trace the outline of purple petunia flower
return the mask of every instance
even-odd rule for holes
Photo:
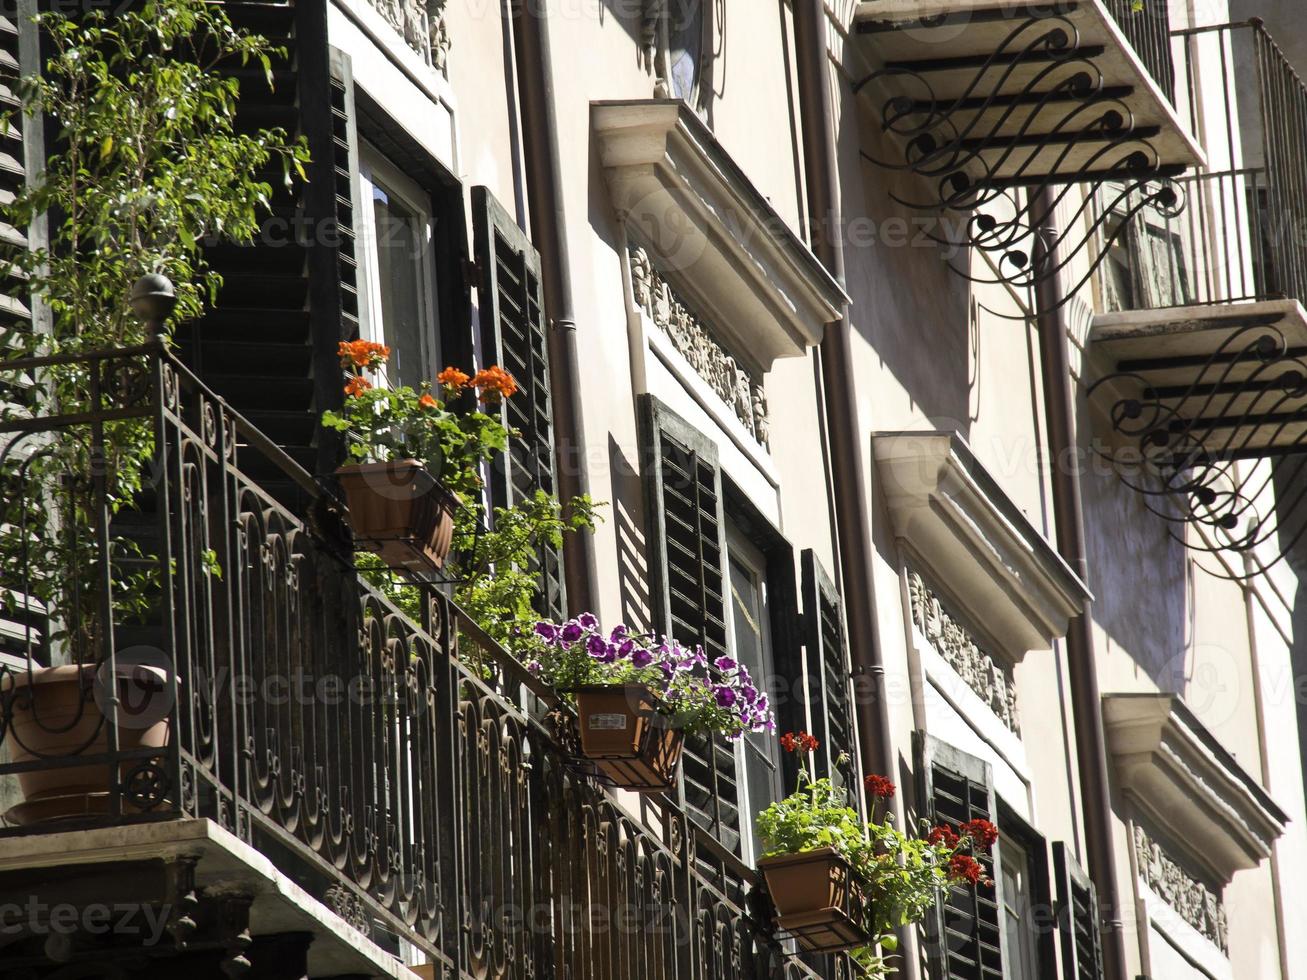
[[[560,635],[563,642],[568,643],[573,643],[580,639],[584,631],[580,625],[575,621],[570,621],[562,627]]]
[[[719,707],[728,708],[735,704],[737,699],[736,692],[730,688],[725,686],[715,686],[714,691],[716,702]]]
[[[551,623],[542,621],[537,623],[534,628],[535,634],[551,644],[557,642],[559,635],[559,628],[555,625]]]
[[[618,642],[628,636],[629,631],[627,626],[623,624],[620,624],[611,631],[610,640],[614,642]]]
[[[717,658],[713,663],[718,670],[725,672],[733,670],[737,667],[737,662],[729,656],[724,655]]]
[[[587,652],[593,657],[600,658],[609,651],[610,645],[601,636],[593,635],[586,641]]]
[[[632,665],[637,668],[643,668],[649,666],[653,661],[653,655],[649,650],[642,648],[638,648],[632,653],[631,658]],[[667,664],[662,664],[665,669]]]
[[[538,676],[541,672],[543,668],[541,663],[537,661],[531,661],[526,666],[527,671],[534,676]]]
[[[583,628],[588,630],[596,628],[598,624],[597,618],[593,613],[587,612],[580,614],[577,618],[577,623]]]
[[[750,684],[746,683],[741,686],[740,691],[742,697],[747,704],[752,705],[756,702],[759,696],[758,690]]]
[[[617,657],[623,659],[630,655],[635,648],[635,641],[628,638],[616,644]]]

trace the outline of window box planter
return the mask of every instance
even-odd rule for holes
[[[9,761],[17,763],[47,760],[53,763],[80,755],[108,753],[108,723],[93,693],[98,667],[68,665],[15,672],[0,701],[0,714],[8,724],[4,741]],[[108,814],[111,794],[109,764],[64,766],[18,773],[18,781],[24,800],[3,815],[10,824],[24,826],[49,821]],[[123,664],[117,671],[119,706],[118,742],[120,751],[167,747],[171,739],[172,703],[168,675],[159,668]],[[123,813],[140,813],[144,808],[133,803],[155,787],[134,785],[133,775],[143,760],[121,762],[118,779],[123,786]],[[150,809],[168,801],[161,797],[150,800]]]
[[[873,941],[863,926],[863,898],[854,881],[851,867],[835,848],[828,847],[764,858],[757,862],[777,910],[776,925],[793,936],[805,950],[813,952],[833,952],[868,946]]]
[[[684,741],[683,733],[670,725],[668,716],[661,711],[658,699],[646,685],[591,685],[574,689],[582,755],[595,763],[600,772],[619,788],[639,793],[665,792],[675,788],[676,775]]]
[[[426,571],[442,567],[452,545],[453,519],[458,500],[415,459],[345,465],[336,471],[348,506],[350,524],[360,546],[377,554],[389,568],[400,571]]]

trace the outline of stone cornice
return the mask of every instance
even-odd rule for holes
[[[1054,639],[1064,636],[1070,618],[1080,613],[1092,598],[1086,586],[1008,498],[972,454],[964,439],[954,432],[885,432],[872,436],[879,480],[896,534],[929,568],[930,576],[957,601],[970,620],[985,630],[998,644],[998,653],[1015,662],[1030,650],[1050,649]]]
[[[1256,867],[1271,854],[1272,844],[1283,832],[1288,816],[1199,722],[1176,695],[1147,693],[1105,695],[1103,713],[1112,762],[1119,786],[1153,822],[1168,829],[1177,849],[1183,849],[1188,862],[1210,871],[1214,879],[1225,885],[1238,870]]]
[[[660,268],[674,274],[687,299],[719,328],[732,348],[749,351],[763,372],[779,357],[800,356],[822,340],[825,324],[838,320],[848,299],[839,285],[722,148],[706,125],[682,102],[673,99],[591,103],[591,121],[612,202],[621,219],[638,230],[638,236]]]

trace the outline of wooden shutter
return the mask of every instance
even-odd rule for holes
[[[721,477],[715,445],[648,394],[641,405],[644,469],[649,507],[648,544],[652,598],[657,628],[686,646],[702,646],[710,660],[727,653],[726,605],[724,587],[724,522]],[[689,739],[684,754],[682,790],[688,814],[733,851],[739,848],[741,828],[734,747],[723,739]]]
[[[484,186],[472,190],[475,259],[477,264],[483,364],[499,364],[515,376],[520,390],[503,404],[504,422],[521,435],[498,461],[491,486],[494,506],[509,506],[541,489],[551,495],[557,492],[549,371],[549,340],[544,308],[539,255],[521,228]],[[537,559],[543,586],[538,613],[560,619],[566,612],[561,546],[544,545]]]
[[[992,884],[952,887],[926,921],[927,951],[932,977],[941,980],[1002,980],[1005,938],[1002,920],[1001,875],[997,873],[999,843],[991,855],[978,855]],[[933,825],[947,824],[953,827],[972,819],[996,820],[991,770],[989,764],[919,731],[914,737],[920,811]]]
[[[1063,958],[1063,980],[1101,980],[1103,975],[1099,911],[1095,887],[1064,842],[1056,842],[1053,846],[1054,873],[1057,886],[1057,918]]]
[[[818,775],[831,777],[846,788],[855,804],[860,801],[858,747],[856,735],[851,670],[840,596],[834,584],[822,568],[813,551],[807,549],[801,555],[803,616],[802,625],[806,659],[805,670],[809,683],[817,686],[808,692],[812,702],[812,732],[822,743],[817,755]],[[836,766],[842,755],[846,757],[844,764]]]
[[[38,167],[43,157],[40,123],[23,116],[17,88],[21,74],[35,70],[40,60],[34,25],[23,25],[22,18],[28,16],[25,6],[11,7],[10,15],[0,17],[0,109],[15,113],[10,123],[0,134],[0,200],[12,201],[22,190],[26,182],[29,162]],[[8,262],[0,263],[0,350],[26,350],[35,328],[26,277]],[[16,594],[10,595],[0,582],[0,654],[25,655],[29,642],[37,652],[44,652],[45,612],[35,600]],[[27,404],[29,395],[20,379],[11,376],[0,379],[0,413]],[[29,232],[39,236],[40,229],[19,228],[0,223],[0,254],[30,248]],[[0,499],[13,503],[24,500],[31,488],[21,488],[17,479],[0,478]],[[24,450],[16,446],[7,461],[12,472]],[[18,518],[17,507],[0,514],[0,521]]]
[[[280,164],[274,164],[262,175],[272,188],[272,211],[255,243],[243,246],[219,244],[207,250],[207,259],[225,281],[214,306],[199,323],[180,328],[177,338],[181,352],[219,394],[310,471],[327,472],[339,463],[339,438],[320,429],[320,412],[339,405],[342,393],[335,344],[357,332],[356,263],[353,248],[352,186],[349,181],[348,61],[338,58],[333,78],[332,54],[327,43],[325,5],[297,0],[290,2],[248,2],[223,5],[234,25],[264,36],[286,53],[273,59],[273,84],[270,88],[260,65],[227,65],[221,69],[241,82],[236,125],[243,133],[273,127],[307,138],[311,159],[306,168],[309,179],[286,189]]]

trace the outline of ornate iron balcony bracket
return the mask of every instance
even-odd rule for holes
[[[1082,0],[1043,7],[989,9],[969,0],[934,5],[957,9],[924,19],[898,0],[859,3],[857,22],[879,67],[854,87],[871,93],[882,136],[877,149],[863,149],[863,157],[879,167],[914,175],[925,192],[918,198],[890,192],[899,205],[940,215],[933,239],[967,265],[951,260],[953,269],[968,279],[1026,289],[1074,267],[1083,286],[1109,251],[1088,246],[1113,238],[1107,215],[1092,209],[1078,185],[1107,189],[1132,214],[1147,207],[1175,216],[1186,202],[1172,178],[1201,160],[1201,153],[1179,124],[1171,106],[1099,0]],[[1043,192],[1051,190],[1057,212],[1073,210],[1057,240],[1035,245],[1047,217]],[[976,251],[988,259],[983,263],[968,261]]]
[[[1127,486],[1141,495],[1147,507],[1172,525],[1175,538],[1198,552],[1257,553],[1248,571],[1240,565],[1223,577],[1242,579],[1265,571],[1289,553],[1307,529],[1307,348],[1300,334],[1301,318],[1263,307],[1302,308],[1289,301],[1245,307],[1241,326],[1221,335],[1220,344],[1203,346],[1205,331],[1177,329],[1168,349],[1147,357],[1130,358],[1126,339],[1100,338],[1095,344],[1120,355],[1115,369],[1089,386],[1090,407],[1106,424],[1107,439],[1095,447]]]

